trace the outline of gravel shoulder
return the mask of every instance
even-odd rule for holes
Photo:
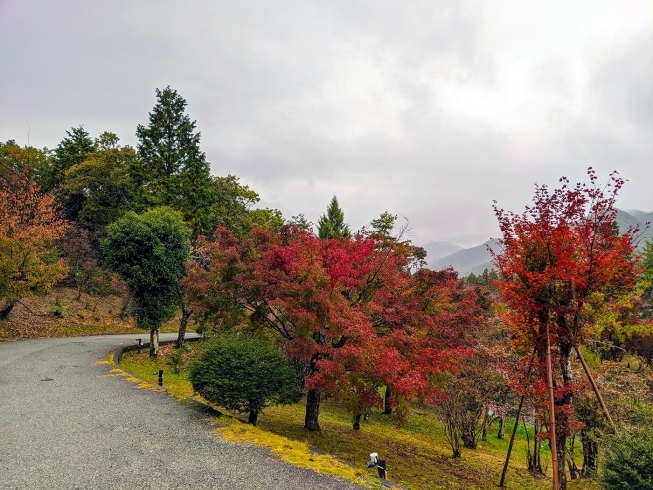
[[[159,392],[142,390],[118,377],[106,376],[112,368],[95,363],[122,345],[133,345],[137,335],[61,338],[0,343],[0,489],[67,489],[71,488],[112,489],[150,488],[163,489],[181,488],[204,489],[360,489],[356,484],[283,463],[265,448],[227,442],[218,435],[207,416]]]

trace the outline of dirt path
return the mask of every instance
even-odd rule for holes
[[[113,488],[272,489],[356,489],[357,485],[283,463],[263,448],[223,441],[214,431],[207,417],[163,394],[139,389],[119,378],[106,376],[111,367],[94,363],[122,344],[132,346],[137,335],[20,341],[0,344],[0,488],[87,488],[108,489]]]

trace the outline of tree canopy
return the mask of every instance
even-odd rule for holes
[[[24,171],[14,167],[0,178],[0,301],[5,302],[0,312],[0,318],[5,318],[20,299],[34,292],[46,289],[65,277],[67,266],[59,257],[54,242],[64,234],[68,225],[62,216],[52,193],[44,193],[34,181],[33,172]]]
[[[133,300],[132,310],[138,326],[150,330],[150,355],[156,355],[158,351],[158,332],[161,325],[173,317],[181,299],[180,281],[186,276],[185,262],[190,259],[190,232],[178,213],[168,207],[156,208],[139,215],[134,212],[128,213],[107,227],[106,237],[101,241],[106,262],[127,284]]]

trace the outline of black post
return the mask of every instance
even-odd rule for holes
[[[163,386],[163,370],[159,370],[158,377],[158,384],[159,386]]]
[[[140,337],[138,340],[137,338],[138,346],[138,354],[141,354],[142,352],[142,340]]]

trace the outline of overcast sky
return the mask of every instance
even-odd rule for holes
[[[32,146],[54,148],[72,126],[82,125],[94,136],[107,129],[118,134],[124,144],[136,145],[135,127],[148,122],[148,113],[155,103],[155,88],[170,85],[188,101],[187,111],[202,134],[202,145],[215,175],[234,174],[261,195],[263,206],[280,208],[286,218],[302,213],[315,222],[335,193],[352,228],[360,228],[385,210],[408,217],[415,243],[446,240],[467,247],[499,235],[491,200],[506,209],[521,211],[531,200],[535,183],[554,185],[562,174],[575,181],[584,180],[587,166],[594,166],[604,182],[612,169],[628,180],[617,205],[653,212],[653,0],[573,1],[344,1],[108,1],[0,0],[0,141],[11,139],[27,145],[28,126]]]

